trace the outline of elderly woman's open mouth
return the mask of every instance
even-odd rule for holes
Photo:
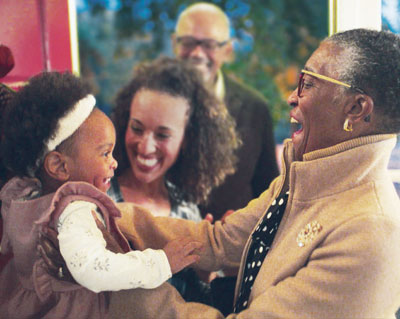
[[[302,123],[298,120],[293,117],[291,117],[290,120],[291,132],[291,136],[292,140],[298,135],[302,133],[303,131]]]

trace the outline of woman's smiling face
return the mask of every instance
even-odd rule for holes
[[[161,181],[168,170],[175,162],[179,154],[183,142],[189,109],[188,101],[182,97],[173,96],[167,93],[146,89],[141,89],[135,95],[131,103],[130,113],[130,117],[125,136],[125,145],[130,164],[133,174],[138,181],[145,183],[150,183],[157,180]]]
[[[297,160],[302,160],[304,154],[313,151],[335,145],[349,138],[342,129],[345,118],[344,106],[346,97],[342,92],[342,88],[338,85],[312,76],[304,73],[304,87],[299,97],[297,94],[297,89],[289,96],[288,101],[289,105],[293,107],[290,113],[291,118],[298,122],[303,127],[292,134],[292,140],[294,147]],[[344,52],[330,43],[322,43],[320,47],[315,51],[306,63],[305,69],[310,71],[336,79],[338,79],[338,74],[337,70],[340,64],[340,56]]]

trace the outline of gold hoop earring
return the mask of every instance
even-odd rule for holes
[[[343,130],[349,132],[353,131],[353,128],[351,123],[349,123],[349,119],[347,118],[344,123],[343,128]]]

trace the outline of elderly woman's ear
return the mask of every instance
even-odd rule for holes
[[[352,96],[346,105],[344,109],[346,119],[350,124],[358,126],[359,129],[365,130],[372,133],[372,125],[370,124],[372,113],[374,109],[374,102],[372,98],[368,95],[359,93],[361,94],[356,94]]]

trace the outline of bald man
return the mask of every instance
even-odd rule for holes
[[[217,220],[229,209],[235,210],[244,207],[253,198],[258,197],[278,174],[278,168],[275,153],[275,145],[271,118],[266,100],[258,92],[227,76],[221,70],[221,66],[233,59],[233,48],[230,36],[230,23],[226,14],[218,7],[212,4],[200,2],[190,6],[181,13],[176,24],[176,31],[172,38],[175,55],[180,58],[191,61],[203,75],[204,80],[215,92],[218,97],[224,101],[229,112],[236,122],[237,128],[243,143],[237,154],[239,159],[237,170],[235,174],[227,177],[224,184],[217,188],[211,193],[208,206],[201,206],[202,215],[211,212]]]

